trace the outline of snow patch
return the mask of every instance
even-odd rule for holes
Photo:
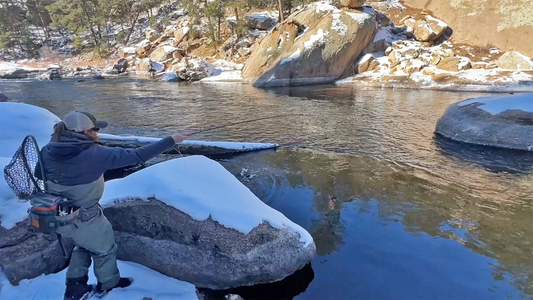
[[[215,70],[215,74],[212,76],[207,77],[200,80],[202,82],[225,82],[244,81],[242,74],[240,70],[230,71],[225,71]]]
[[[150,298],[160,300],[191,299],[197,299],[196,290],[195,285],[169,277],[136,263],[118,260],[117,263],[122,276],[135,278],[133,284],[126,289],[113,289],[105,298],[111,300],[125,300]],[[0,299],[25,299],[42,300],[63,299],[64,285],[67,270],[66,269],[58,273],[46,275],[44,275],[31,279],[25,279],[20,282],[18,286],[12,286],[3,273],[0,272]],[[93,266],[89,273],[89,284],[96,285],[97,281],[94,275]]]
[[[325,1],[315,2],[314,4],[316,8],[316,12],[318,13],[327,12],[333,12],[337,13],[342,11],[338,9],[338,8]]]
[[[351,17],[360,25],[364,25],[364,24],[370,17],[368,14],[364,13],[356,13],[345,11],[345,13]]]
[[[259,199],[220,164],[203,156],[190,156],[185,158],[174,159],[154,165],[130,175],[122,179],[108,181],[102,198],[99,202],[104,206],[110,206],[116,201],[131,199],[137,197],[143,199],[154,197],[184,212],[196,220],[203,221],[210,217],[224,226],[247,234],[254,228],[266,221],[275,228],[289,230],[300,235],[300,241],[306,246],[312,243],[313,239],[308,232],[288,219],[281,213],[267,205]]]
[[[172,46],[169,46],[165,45],[164,47],[163,45],[163,50],[164,50],[166,54],[171,54],[178,50],[178,49]]]
[[[433,17],[429,15],[425,15],[425,18],[430,21],[436,22],[440,27],[444,28],[448,27],[448,24],[445,22],[439,19]]]
[[[477,107],[490,113],[494,115],[501,113],[508,110],[521,110],[529,113],[533,113],[533,93],[524,93],[526,94],[521,94],[509,96],[493,97],[485,97],[477,98],[461,102],[457,105],[462,106],[460,107],[476,103],[482,104]]]
[[[304,43],[305,50],[303,51],[310,51],[314,48],[316,48],[320,47],[325,44],[326,37],[328,36],[328,32],[325,32],[321,29],[319,29],[316,34],[310,36],[310,39]]]
[[[338,13],[334,13],[332,22],[331,29],[335,30],[339,35],[346,35],[348,28],[346,24],[345,25],[341,19],[341,15]]]
[[[166,69],[165,68],[164,64],[163,64],[156,62],[152,62],[152,69],[156,72],[162,72]]]
[[[301,54],[301,50],[299,48],[288,57],[284,59],[280,62],[280,65],[291,62],[291,61],[299,58]]]
[[[135,54],[136,52],[136,48],[134,47],[124,47],[123,49],[122,47],[122,52],[126,54]]]

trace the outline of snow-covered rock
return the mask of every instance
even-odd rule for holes
[[[163,45],[158,47],[150,54],[150,58],[154,61],[159,62],[163,62],[173,58],[173,53],[177,51],[177,48],[167,45]]]
[[[465,57],[446,57],[441,59],[437,65],[437,69],[438,68],[442,70],[453,72],[458,72],[464,70],[470,69],[472,67],[471,63],[469,59]]]
[[[402,20],[403,24],[412,28],[415,36],[418,41],[425,42],[429,42],[434,41],[438,39],[445,34],[449,26],[443,21],[426,14],[422,18],[418,20],[411,16],[408,16]]]
[[[437,133],[454,140],[467,143],[520,150],[533,151],[533,136],[531,132],[531,125],[533,121],[533,93],[525,93],[511,95],[484,97],[471,99],[457,103],[451,105],[437,123],[436,128]]]
[[[341,7],[356,8],[362,7],[364,5],[365,1],[366,0],[340,0],[339,3]]]
[[[526,70],[533,69],[533,59],[518,52],[506,52],[496,61],[496,65],[502,69],[515,70]]]
[[[162,78],[161,79],[162,81],[169,82],[176,82],[180,81],[180,78],[178,76],[176,72],[166,72]]]
[[[138,50],[134,47],[123,47],[125,48],[120,48],[118,51],[119,58],[124,58],[129,56],[133,56],[136,54],[136,50]]]

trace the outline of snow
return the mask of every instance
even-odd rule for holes
[[[230,142],[214,142],[194,140],[187,140],[180,143],[183,145],[201,146],[216,147],[231,150],[253,150],[270,149],[274,148],[278,146],[277,144],[267,143],[252,143]],[[161,140],[161,138],[155,137],[146,137],[117,135],[107,134],[98,134],[103,139],[108,140],[137,141],[143,143],[152,143]]]
[[[163,64],[156,62],[152,62],[152,67],[155,71],[156,72],[163,72],[165,70],[165,66]]]
[[[365,54],[358,63],[359,65],[363,65],[364,64],[370,60],[374,58],[375,57],[371,54]]]
[[[8,62],[4,61],[0,61],[0,71],[4,71],[11,72],[16,70],[19,69],[30,71],[39,70],[43,70],[41,69],[22,66],[18,64]]]
[[[368,14],[364,13],[356,13],[345,11],[345,13],[351,17],[360,25],[364,25],[365,21],[367,21],[370,17]]]
[[[177,52],[177,48],[172,46],[163,46],[163,50],[164,50],[166,54],[171,54],[175,52],[176,50]]]
[[[331,16],[333,16],[332,22],[331,29],[336,31],[338,34],[342,35],[346,35],[348,29],[347,25],[343,23],[341,19],[341,15],[339,13],[335,13]]]
[[[213,75],[202,79],[199,81],[204,82],[233,82],[237,81],[240,82],[244,82],[244,80],[242,77],[242,72],[239,70],[224,70],[216,69]]]
[[[464,57],[460,57],[460,61],[458,65],[458,69],[461,70],[465,69],[465,68],[470,62],[470,60],[468,58]]]
[[[425,66],[426,64],[426,63],[418,59],[414,59],[410,60],[410,61],[413,67],[417,68],[421,68]]]
[[[427,15],[425,16],[426,20],[427,20],[435,22],[441,27],[444,28],[448,27],[448,24],[445,22],[439,19],[433,17],[429,15]]]
[[[220,164],[203,156],[190,156],[171,160],[156,164],[121,179],[108,181],[102,198],[99,203],[105,206],[110,206],[116,201],[128,200],[137,197],[142,199],[155,198],[186,213],[196,220],[203,221],[210,217],[224,226],[247,234],[254,228],[266,221],[275,228],[282,229],[287,229],[300,235],[300,240],[306,247],[314,241],[308,232],[288,219],[281,213],[267,205],[259,199]]]
[[[54,124],[61,121],[59,118],[46,109],[31,105],[21,103],[9,102],[2,102],[0,105],[0,141],[2,141],[2,145],[0,148],[0,157],[12,157],[27,135],[33,135],[37,140],[40,147],[42,147],[49,142],[53,129]]]
[[[325,44],[325,40],[327,36],[328,32],[324,33],[323,29],[318,29],[317,33],[313,35],[311,35],[309,40],[305,42],[304,43],[305,50],[303,51],[310,51],[314,48],[317,48]]]
[[[292,60],[297,59],[299,58],[301,54],[301,50],[299,48],[288,57],[282,60],[281,59],[280,65],[291,62]]]
[[[123,49],[122,47],[122,52],[126,54],[135,54],[136,52],[136,48],[134,47],[124,47]]]
[[[143,48],[149,46],[151,44],[149,40],[145,39],[146,40],[143,40],[137,44],[137,48]]]
[[[494,54],[499,54],[500,52],[500,50],[496,48],[491,48],[489,52],[491,55]]]
[[[393,42],[393,36],[394,36],[390,31],[390,29],[386,27],[381,27],[376,33],[374,37],[374,42],[377,42],[381,40],[384,40],[390,44]]]
[[[482,97],[464,101],[458,104],[460,106],[464,106],[476,103],[480,103],[479,108],[484,110],[494,115],[501,113],[508,110],[521,110],[529,113],[533,113],[533,93],[527,93],[523,94],[518,94],[510,96],[492,97]]]
[[[315,2],[314,4],[316,8],[316,12],[318,13],[327,12],[333,12],[337,13],[342,11],[338,9],[338,8],[325,1]]]
[[[115,289],[108,293],[105,300],[140,300],[147,297],[157,300],[173,300],[178,299],[183,300],[194,299],[198,299],[195,286],[189,283],[185,282],[169,277],[136,263],[117,260],[118,267],[123,277],[133,277],[134,281],[131,286],[125,289]],[[42,275],[36,278],[22,280],[18,286],[12,286],[4,275],[0,271],[0,299],[27,300],[54,300],[63,299],[66,274],[66,269],[61,272],[54,274],[46,275]],[[96,280],[92,267],[89,273],[89,284],[96,284]]]

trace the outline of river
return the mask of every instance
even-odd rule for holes
[[[309,231],[317,244],[317,254],[311,265],[281,286],[243,290],[243,294],[252,293],[255,298],[335,299],[529,299],[533,293],[533,187],[532,182],[533,154],[457,144],[434,135],[435,124],[450,103],[487,94],[408,90],[373,89],[327,86],[268,89],[257,89],[245,84],[176,84],[128,78],[78,82],[71,80],[44,82],[26,80],[0,82],[0,90],[13,100],[41,106],[60,116],[75,108],[85,108],[111,124],[105,133],[162,136],[183,128],[202,129],[237,121],[288,114],[292,116],[248,123],[206,133],[193,138],[222,141],[273,142],[283,145],[279,150],[253,153],[218,160],[263,201]]]

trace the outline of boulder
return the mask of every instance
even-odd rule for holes
[[[177,71],[180,79],[187,81],[197,81],[207,77],[213,74],[214,70],[214,66],[213,65],[202,60],[192,59],[186,62],[181,62],[173,66],[173,70]]]
[[[123,47],[125,48],[121,48],[118,50],[118,54],[119,58],[125,58],[130,56],[134,56],[136,54],[136,50],[138,50],[134,47]]]
[[[533,124],[533,93],[495,96],[470,99],[450,105],[443,115],[438,121],[436,127],[436,133],[459,142],[503,148],[520,150],[533,151],[533,136],[531,130],[531,124]]]
[[[129,61],[123,58],[121,59],[120,59],[114,64],[113,69],[118,71],[117,72],[120,74],[120,73],[124,73],[127,69],[129,66]]]
[[[153,42],[157,40],[161,35],[154,30],[147,30],[145,36],[146,34],[146,39],[151,42]]]
[[[314,3],[295,13],[282,23],[277,26],[263,39],[258,47],[248,59],[242,73],[244,79],[248,80],[255,86],[284,86],[332,82],[344,73],[347,68],[351,67],[357,58],[372,41],[376,31],[377,25],[372,15],[360,11],[340,10],[323,2]]]
[[[55,235],[47,235],[37,232],[30,231],[26,221],[18,222],[15,227],[8,229],[0,226],[0,266],[10,283],[16,286],[22,279],[34,278],[44,274],[56,273],[65,267],[68,262],[69,257],[63,257],[62,251]],[[68,240],[64,240],[65,247],[69,254],[73,248],[73,244],[69,243]]]
[[[96,73],[93,77],[93,79],[100,80],[102,80],[106,78],[100,73]]]
[[[408,74],[412,74],[413,73],[422,71],[427,65],[426,63],[419,59],[414,59],[407,61],[407,62],[404,68],[404,72]]]
[[[251,29],[267,30],[269,29],[277,23],[277,20],[273,18],[266,12],[261,12],[263,13],[252,13],[248,15],[247,14],[248,23],[248,27]]]
[[[448,28],[448,25],[443,21],[426,14],[422,18],[417,20],[409,15],[401,21],[407,26],[413,28],[414,35],[418,41],[425,42],[429,42],[437,40],[444,35]]]
[[[180,79],[177,74],[176,72],[167,72],[161,79],[162,81],[169,82],[176,82],[180,81]]]
[[[376,70],[379,66],[379,62],[376,59],[372,54],[365,54],[356,64],[357,73],[359,74],[368,71]]]
[[[340,0],[338,4],[342,7],[353,8],[359,8],[363,6],[365,2],[365,0]]]
[[[180,29],[179,29],[174,32],[174,46],[178,46],[182,42],[187,40],[189,35],[189,27],[184,27]]]
[[[154,61],[161,62],[166,61],[173,58],[173,53],[177,51],[177,48],[167,45],[162,45],[164,46],[160,46],[153,51],[150,55],[150,58]]]
[[[506,52],[496,61],[496,65],[502,69],[515,70],[526,70],[533,69],[533,61],[531,58],[524,55],[518,52]]]
[[[151,60],[151,59],[148,58],[143,60],[138,64],[137,63],[137,67],[136,71],[141,72],[149,73],[154,72],[158,72],[156,73],[163,72],[165,69],[165,65],[162,64]]]
[[[471,69],[472,67],[471,63],[469,59],[465,57],[446,57],[441,59],[437,66],[439,69],[452,72],[458,72],[464,70]]]
[[[117,258],[139,263],[168,276],[193,283],[198,287],[220,289],[278,281],[304,267],[314,256],[316,249],[311,237],[305,230],[262,202],[219,163],[202,156],[190,156],[154,165],[119,180],[109,181],[101,201],[107,217],[115,230],[118,247]]]

